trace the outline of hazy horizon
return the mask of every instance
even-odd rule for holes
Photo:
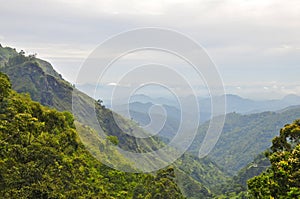
[[[300,64],[300,4],[295,0],[286,2],[265,0],[259,1],[235,0],[219,1],[195,0],[183,1],[179,0],[173,1],[157,1],[153,2],[145,1],[112,1],[108,4],[104,1],[85,1],[81,0],[73,1],[68,0],[36,2],[32,0],[26,1],[17,0],[17,1],[3,3],[0,21],[2,29],[0,33],[0,43],[4,46],[9,46],[24,51],[28,54],[36,52],[38,57],[49,61],[58,72],[68,81],[75,83],[78,72],[86,57],[101,43],[112,36],[122,32],[137,28],[148,27],[158,27],[171,29],[182,33],[192,38],[204,48],[216,66],[224,83],[226,93],[252,99],[278,99],[290,94],[300,94]],[[130,65],[135,63],[137,56],[127,56],[125,62]],[[113,81],[106,81],[108,87],[117,83]],[[174,67],[180,68],[184,66],[174,62]],[[151,55],[155,59],[163,59],[159,56]]]
[[[113,84],[109,85],[102,85],[96,84],[86,83],[84,84],[75,84],[76,88],[80,90],[90,96],[96,99],[109,100],[110,96],[113,88],[114,87],[118,86]],[[251,93],[245,95],[236,93],[225,92],[226,95],[231,95],[240,97],[246,99],[255,100],[253,101],[276,100],[281,100],[286,97],[291,96],[300,96],[299,94],[291,93],[283,94],[282,96],[272,95],[268,97],[255,96],[251,95]],[[159,92],[150,92],[152,93],[145,91],[135,93],[135,95],[144,95],[146,96],[154,99],[161,98],[169,99],[170,97],[171,96],[167,93]],[[204,98],[202,99],[208,98],[210,97],[209,92],[208,94],[204,87],[201,95],[197,95],[198,98]],[[188,97],[192,95],[193,94],[184,94],[186,95],[182,95],[182,97]],[[105,94],[105,95],[101,97],[100,94]],[[98,92],[96,91],[95,93],[95,88]],[[99,91],[100,89],[101,91],[100,93]]]

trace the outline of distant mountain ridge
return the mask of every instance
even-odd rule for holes
[[[178,103],[169,99],[161,98],[152,98],[146,95],[140,94],[131,96],[129,104],[124,104],[124,99],[117,99],[113,101],[113,107],[108,107],[120,114],[137,122],[143,126],[146,126],[150,132],[154,130],[155,134],[158,128],[160,130],[158,135],[166,139],[172,139],[172,138],[178,130],[181,119],[182,111],[184,111],[186,116],[192,115],[191,112],[195,111],[195,107],[188,107],[188,110],[180,110]],[[289,108],[297,107],[300,102],[300,96],[294,95],[289,95],[279,100],[254,101],[254,100],[247,99],[234,95],[229,94],[226,95],[227,107],[227,113],[251,114],[269,111],[282,111]],[[209,98],[199,98],[200,112],[200,123],[203,123],[211,119],[211,115],[210,111],[211,103]],[[160,123],[155,124],[151,123],[151,117],[157,120],[166,120],[162,129]],[[164,114],[160,111],[151,110],[151,107],[155,107],[157,105],[161,106],[165,110]],[[218,97],[216,101],[221,103],[222,97]],[[194,120],[194,117],[190,116],[186,120]],[[151,124],[150,128],[146,125]],[[189,125],[186,126],[187,130]],[[187,97],[185,100],[189,100]]]
[[[260,100],[255,100],[246,98],[233,94],[225,94],[227,103],[226,102],[227,113],[235,112],[244,114],[257,113],[265,111],[276,111],[294,105],[300,105],[300,92],[298,95],[294,94],[289,94],[280,99]],[[175,99],[176,98],[165,97],[149,96],[145,94],[137,94],[130,96],[130,100],[128,103],[127,98],[113,99],[113,105],[118,106],[126,104],[135,102],[146,103],[158,104],[172,106],[178,109],[180,102]],[[105,96],[101,96],[95,89],[96,85],[88,84],[81,85],[76,85],[80,90],[90,95],[102,98],[106,106],[111,107],[111,99],[105,99]],[[211,118],[207,116],[211,111],[211,101],[210,97],[203,97],[197,96],[201,111],[199,112],[204,113],[201,121],[203,122]],[[184,101],[188,102],[192,96],[181,96]],[[223,95],[216,98],[217,102],[223,99]],[[185,111],[193,111],[195,107],[190,107],[190,109]],[[100,88],[106,90],[105,85]],[[106,88],[111,91],[111,86],[110,88]]]
[[[241,97],[237,95],[230,94],[226,94],[226,102],[227,100],[226,107],[227,113],[235,112],[244,114],[268,111],[275,111],[286,108],[286,107],[296,105],[300,105],[300,96],[293,94],[287,95],[281,99],[267,100],[254,100]],[[129,103],[139,102],[142,103],[146,103],[159,104],[164,105],[173,106],[178,109],[179,103],[173,100],[161,97],[162,98],[151,98],[150,96],[138,94],[139,95],[134,95],[129,99],[131,99]],[[200,106],[202,112],[210,112],[211,104],[211,98],[202,98],[198,97],[198,102]],[[121,105],[125,103],[124,99],[117,99],[113,101],[115,105]],[[221,96],[216,98],[217,102],[224,98]],[[189,97],[185,97],[184,100],[189,100]],[[106,102],[110,102],[107,99]]]
[[[96,103],[95,106],[98,121],[109,136],[115,136],[118,138],[119,144],[125,150],[137,152],[145,152],[157,149],[163,146],[163,144],[158,138],[140,139],[131,136],[131,131],[135,129],[143,133],[143,130],[137,126],[135,122],[123,118],[114,113],[98,102],[85,94],[81,92],[69,83],[64,80],[61,75],[54,70],[50,63],[39,59],[34,56],[25,56],[24,54],[16,52],[14,49],[7,47],[0,47],[0,71],[7,74],[11,78],[12,86],[15,90],[21,93],[29,93],[33,99],[47,106],[62,110],[72,111],[72,92],[74,91],[78,93],[79,99],[87,105],[92,107],[93,103]],[[188,182],[192,187],[195,182],[199,185],[197,189],[202,189],[203,193],[202,197],[212,197],[213,194],[209,190],[212,188],[213,184],[226,180],[227,175],[208,159],[204,160],[199,160],[188,154],[185,155],[185,160],[193,160],[193,166],[197,168]],[[192,169],[188,162],[183,162],[184,156],[175,164],[181,164],[179,173],[186,173]],[[126,132],[119,128],[114,119],[114,115],[124,125]],[[79,130],[87,131],[88,127],[89,126],[81,125]],[[90,113],[87,112],[80,112],[82,118]],[[201,182],[194,180],[202,177],[204,179]],[[94,124],[91,124],[86,121],[92,128]],[[208,179],[208,176],[212,176],[213,177]]]
[[[266,112],[244,115],[236,113],[231,113],[227,114],[225,124],[222,133],[215,146],[208,156],[219,165],[229,172],[234,174],[251,162],[256,156],[270,147],[271,139],[277,135],[280,130],[284,125],[292,122],[296,119],[300,118],[300,106],[293,106],[283,110],[275,112],[270,111]],[[196,156],[209,124],[209,121],[199,127],[199,131],[190,149]]]
[[[0,198],[117,198],[144,198],[148,197],[153,198],[159,193],[162,198],[184,198],[180,189],[176,183],[174,167],[170,167],[160,171],[155,174],[145,174],[127,173],[110,168],[96,160],[79,139],[78,132],[82,130],[86,131],[86,135],[92,134],[91,130],[83,125],[79,128],[75,125],[73,116],[68,112],[59,112],[55,109],[44,106],[37,102],[32,101],[28,95],[17,93],[11,89],[11,85],[8,76],[0,72],[0,118],[0,146],[1,152],[0,157],[1,161],[0,174]],[[204,197],[212,195],[207,189],[199,185],[196,190],[202,192]],[[119,153],[113,153],[114,156],[118,156],[118,164],[128,165]],[[108,142],[102,139],[100,146],[107,146]],[[98,146],[95,149],[99,151]]]
[[[178,160],[175,165],[179,167],[178,173],[185,173],[189,175],[189,179],[181,176],[181,179],[188,180],[187,194],[191,187],[197,187],[197,191],[201,191],[203,197],[213,197],[213,189],[216,184],[224,182],[228,178],[227,171],[232,175],[252,161],[255,156],[260,153],[268,147],[271,139],[285,123],[289,123],[300,117],[298,105],[285,108],[287,104],[296,103],[298,100],[298,96],[292,95],[288,96],[281,100],[275,100],[259,102],[242,98],[234,95],[228,95],[228,111],[232,111],[237,113],[228,113],[227,118],[223,132],[216,146],[206,159],[198,159],[188,153]],[[152,138],[147,141],[130,136],[133,129],[143,132],[135,122],[117,115],[124,125],[126,127],[124,131],[118,127],[113,118],[114,113],[103,105],[85,94],[79,91],[73,86],[62,78],[52,67],[48,62],[39,59],[33,56],[28,57],[18,53],[13,49],[8,47],[4,48],[0,47],[0,70],[7,74],[11,78],[13,88],[20,92],[30,93],[31,97],[45,105],[62,110],[72,111],[72,93],[75,89],[79,94],[79,98],[90,106],[96,103],[97,118],[108,135],[118,137],[119,145],[130,151],[143,152],[151,151],[155,147],[163,147],[163,143],[157,138]],[[175,103],[163,98],[158,98],[152,99],[147,96],[139,95],[129,104],[134,115],[145,123],[149,122],[149,118],[144,112],[148,110],[153,104],[162,104],[169,116],[169,123],[165,128],[166,137],[172,136],[178,125],[179,114],[180,112]],[[201,144],[208,122],[199,127],[199,133],[189,151],[197,156],[198,148]],[[210,99],[199,99],[202,113],[206,114],[206,120],[209,120],[211,114],[204,112],[209,110]],[[253,107],[276,108],[276,112],[267,112],[244,115],[250,110],[254,111]],[[90,112],[81,112],[82,116],[88,115]],[[278,106],[284,106],[285,109],[278,110]],[[190,109],[184,111],[194,111],[191,106]],[[125,104],[120,104],[121,109]],[[143,103],[137,100],[144,100]],[[148,103],[147,100],[153,100]],[[244,112],[243,114],[237,111]],[[86,129],[83,125],[82,128]]]

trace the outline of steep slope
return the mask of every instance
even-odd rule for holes
[[[227,114],[226,121],[221,135],[215,147],[208,156],[219,165],[221,165],[227,171],[234,174],[249,163],[260,153],[266,150],[270,146],[270,141],[280,129],[284,125],[291,122],[296,118],[300,118],[300,110],[299,106],[294,108],[288,109],[285,111],[256,113],[258,114],[243,115],[235,113]],[[202,141],[209,123],[206,123],[200,127],[197,137],[192,145],[191,150],[196,154]]]
[[[10,57],[11,57],[17,54],[16,50],[9,47],[2,47],[1,43],[0,45],[0,67],[3,66],[4,66],[5,62],[7,62],[9,58]]]
[[[26,56],[22,53],[18,53],[10,48],[1,48],[2,51],[9,50],[11,56],[4,56],[0,70],[6,73],[12,79],[12,87],[19,92],[29,93],[34,100],[48,106],[62,110],[72,111],[72,91],[76,92],[81,103],[76,107],[80,109],[75,116],[83,119],[76,127],[80,133],[82,141],[92,143],[88,148],[91,152],[99,153],[100,143],[91,141],[96,139],[96,134],[92,129],[98,125],[88,120],[87,117],[90,113],[80,106],[95,107],[98,122],[100,123],[103,131],[109,136],[113,136],[117,137],[117,144],[123,149],[128,151],[143,152],[152,151],[165,145],[156,137],[151,137],[147,139],[139,139],[131,135],[132,131],[137,131],[141,133],[148,133],[139,128],[135,122],[125,119],[106,108],[99,101],[97,102],[72,86],[67,82],[63,80],[61,76],[55,72],[50,64],[33,56]],[[198,187],[203,194],[210,193],[204,197],[212,196],[209,190],[215,184],[224,181],[226,176],[216,165],[207,160],[203,161],[198,159],[194,159],[191,155],[186,155],[190,158],[183,159],[179,159],[179,163],[174,163],[176,168],[184,162],[185,166],[181,166],[179,172],[187,176],[193,171],[192,175],[185,178],[190,178],[189,183],[190,187]],[[122,124],[122,128],[115,123],[115,118]],[[196,182],[203,178],[202,183]],[[215,178],[208,179],[213,176]],[[105,157],[109,160],[110,157]]]
[[[243,168],[238,172],[236,176],[234,176],[230,179],[224,184],[220,184],[216,186],[216,192],[220,198],[220,196],[222,196],[231,198],[232,197],[237,196],[237,198],[248,198],[247,195],[247,181],[252,178],[258,175],[267,170],[270,166],[270,161],[265,157],[264,153],[261,153],[250,163]]]
[[[268,151],[266,155],[271,164],[269,168],[264,172],[262,174],[251,179],[247,183],[249,196],[252,198],[300,198],[300,120],[295,120],[293,123],[285,125],[280,131],[279,135],[272,139],[272,145]]]
[[[143,198],[147,197],[152,198],[163,196],[160,198],[183,198],[179,188],[176,184],[173,168],[162,170],[157,175],[143,174],[134,174],[126,173],[114,170],[96,161],[85,148],[80,141],[73,122],[74,120],[71,114],[67,112],[61,112],[42,106],[38,103],[33,101],[26,95],[20,95],[10,89],[11,86],[6,75],[0,73],[0,183],[0,197],[3,198]],[[123,160],[120,158],[118,163],[122,164]],[[140,190],[147,190],[141,193]]]
[[[245,188],[247,185],[247,181],[251,178],[260,174],[268,168],[270,167],[270,162],[266,156],[265,157],[265,153],[262,153],[260,154],[254,158],[253,162],[249,163],[246,167],[242,168],[234,178],[235,182],[244,186]]]
[[[174,107],[166,105],[162,105],[162,108],[166,111],[164,112],[160,109],[150,109],[155,105],[152,103],[146,103],[134,102],[129,104],[129,106],[125,105],[113,106],[113,110],[122,115],[126,116],[129,111],[130,116],[133,120],[137,122],[141,125],[146,126],[151,123],[151,126],[148,126],[147,129],[150,132],[167,139],[171,139],[178,130],[180,122],[180,110]],[[162,126],[161,122],[157,122],[154,120],[165,121]],[[149,114],[151,110],[151,119]],[[159,133],[156,132],[159,131]]]
[[[121,129],[115,122],[113,112],[98,104],[94,105],[97,102],[79,91],[61,77],[52,67],[49,63],[31,56],[26,57],[22,52],[18,53],[10,48],[2,48],[1,52],[4,51],[4,52],[8,51],[10,53],[3,53],[8,55],[2,60],[4,64],[0,67],[0,71],[8,75],[11,80],[13,89],[21,93],[29,93],[32,99],[46,106],[52,107],[62,111],[68,111],[72,112],[72,92],[75,91],[82,102],[82,106],[95,106],[99,123],[101,124],[101,128],[109,135],[116,136],[118,137],[120,146],[127,150],[138,151],[149,151],[154,147],[160,148],[161,144],[153,139],[139,140],[130,135],[132,128],[142,133],[142,129],[138,128],[136,124],[128,120],[118,117],[122,124],[124,124]],[[81,112],[85,110],[83,108],[78,113],[88,115],[87,113]],[[89,124],[93,127],[99,124]],[[128,132],[123,132],[124,128]]]
[[[29,93],[32,99],[35,101],[41,102],[44,105],[52,107],[62,111],[65,110],[71,110],[71,104],[72,102],[70,97],[73,89],[71,85],[62,79],[60,75],[55,72],[50,64],[46,62],[36,58],[33,56],[24,57],[24,53],[18,53],[9,48],[2,48],[2,52],[9,51],[8,56],[3,56],[1,70],[3,72],[9,76],[12,82],[13,89],[18,92]]]

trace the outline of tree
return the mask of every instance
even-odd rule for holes
[[[0,101],[2,101],[4,97],[7,97],[9,93],[11,88],[11,83],[10,85],[9,78],[7,77],[8,76],[2,73],[0,73]]]
[[[119,141],[117,137],[115,136],[107,136],[107,140],[108,140],[114,145],[118,145]]]
[[[254,198],[299,198],[300,196],[300,141],[299,143],[300,135],[300,120],[296,120],[294,123],[286,125],[285,127],[280,130],[280,135],[275,137],[272,141],[272,145],[270,151],[266,153],[271,163],[271,167],[267,171],[260,175],[253,178],[248,181],[248,186],[250,195]]]
[[[144,181],[144,186],[140,186],[142,185],[137,186],[134,191],[133,199],[142,199],[140,198],[153,199],[182,199],[186,198],[182,196],[181,191],[175,181],[175,174],[174,169],[172,166],[168,166],[170,167],[158,171],[156,175],[154,176],[147,176]]]
[[[147,197],[150,193],[151,198],[181,198],[181,193],[176,184],[173,182],[174,174],[171,170],[159,173],[156,178],[150,174],[141,174],[127,173],[115,170],[99,162],[86,150],[84,145],[81,143],[74,125],[74,119],[71,113],[67,112],[60,112],[41,105],[37,102],[33,102],[28,95],[19,94],[12,90],[7,76],[0,73],[0,94],[1,98],[0,103],[0,198],[122,198],[132,198],[136,187],[140,187]],[[114,136],[108,136],[108,141],[118,145],[118,139]],[[120,158],[120,164],[126,160]],[[94,131],[88,131],[88,136]],[[157,193],[158,190],[163,193]],[[158,194],[154,197],[152,194]]]
[[[98,105],[103,108],[105,107],[103,104],[103,100],[99,99],[98,98],[97,103]]]

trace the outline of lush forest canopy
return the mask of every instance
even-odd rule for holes
[[[266,154],[269,159],[271,163],[271,167],[265,172],[258,176],[253,178],[248,181],[249,192],[252,198],[300,198],[300,120],[296,120],[294,123],[286,125],[280,130],[280,135],[275,137],[272,141],[272,145],[270,149]]]
[[[146,151],[150,151],[158,147],[164,146],[164,143],[156,137],[152,137],[148,139],[138,139],[123,132],[114,121],[113,112],[105,107],[98,101],[93,100],[64,80],[52,67],[49,63],[39,59],[34,56],[25,56],[23,52],[17,53],[14,49],[7,47],[4,48],[0,47],[0,70],[7,74],[11,80],[12,88],[21,93],[29,93],[33,100],[39,102],[44,105],[63,111],[72,111],[72,91],[79,92],[78,96],[84,101],[85,99],[87,105],[95,104],[97,118],[101,126],[108,136],[108,141],[111,141],[124,149],[139,152]],[[219,167],[208,159],[203,160],[196,158],[189,154],[186,154],[173,164],[177,175],[175,175],[177,181],[185,195],[196,198],[201,197],[208,198],[213,197],[213,187],[217,184],[226,180],[227,176]],[[111,161],[112,157],[108,157],[105,153],[99,153],[99,148],[103,148],[102,145],[106,143],[105,139],[102,143],[89,142],[95,139],[95,134],[92,128],[94,126],[87,121],[82,124],[75,121],[76,127],[76,131],[80,133],[81,142],[88,142],[93,144],[85,147],[93,154],[97,153],[106,160]],[[122,121],[126,130],[138,129],[133,121],[117,116],[119,121]],[[113,154],[118,164],[128,164],[128,162],[120,157],[117,152]],[[83,115],[87,113],[82,112]]]
[[[0,154],[0,196],[3,198],[87,198],[91,197],[106,198],[183,198],[183,197],[175,181],[174,169],[172,167],[160,171],[156,174],[140,174],[126,173],[114,170],[100,163],[93,157],[87,151],[79,139],[73,121],[73,116],[68,112],[59,112],[53,109],[41,105],[37,102],[33,102],[28,95],[18,94],[12,90],[7,76],[0,73]]]
[[[254,160],[255,157],[270,147],[272,139],[276,136],[278,131],[286,124],[293,122],[295,119],[300,118],[300,107],[293,107],[293,108],[275,112],[266,112],[244,115],[236,113],[230,113],[226,115],[226,119],[223,131],[216,145],[208,156],[212,160],[222,167],[231,174],[236,174]],[[195,154],[197,153],[209,124],[208,122],[199,127],[199,132],[192,145],[190,150]]]
[[[129,135],[117,126],[113,119],[113,112],[103,106],[101,102],[88,98],[88,103],[95,104],[97,118],[107,134],[108,138],[86,148],[83,143],[95,139],[93,124],[76,122],[72,113],[72,92],[77,90],[83,100],[88,97],[63,79],[52,67],[49,63],[37,58],[33,55],[25,56],[24,51],[18,52],[14,49],[0,46],[0,70],[6,74],[0,73],[0,197],[5,198],[184,198],[251,198],[292,198],[299,197],[299,150],[299,120],[286,126],[280,131],[280,135],[273,139],[272,146],[266,157],[260,153],[271,145],[270,140],[283,125],[296,118],[300,118],[300,108],[296,107],[279,112],[268,112],[246,115],[242,115],[234,113],[228,114],[223,133],[217,145],[208,158],[200,159],[189,153],[185,154],[172,165],[155,173],[147,174],[127,173],[115,170],[99,162],[91,153],[97,152],[109,142],[131,151],[144,152],[163,147],[164,143],[158,137],[142,140]],[[124,126],[125,131],[135,129],[142,131],[133,121],[117,116]],[[195,152],[200,144],[207,124],[203,124],[190,151]],[[129,162],[121,157],[118,152],[112,152],[118,163],[130,166]],[[103,152],[99,154],[109,160]],[[249,191],[245,182],[250,178],[248,183]]]

